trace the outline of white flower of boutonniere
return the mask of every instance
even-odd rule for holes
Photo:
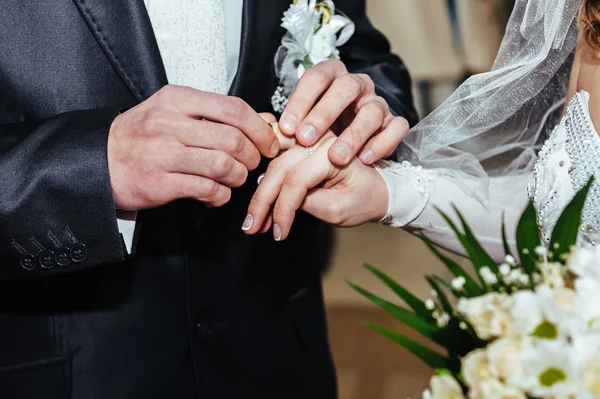
[[[353,22],[343,14],[336,14],[334,2],[330,0],[318,2],[314,0],[296,0],[284,14],[282,25],[287,31],[275,56],[275,69],[277,76],[280,80],[280,84],[272,98],[273,109],[279,113],[283,112],[289,98],[301,76],[311,67],[323,61],[334,58],[339,59],[339,47],[346,43],[354,33],[355,27]]]

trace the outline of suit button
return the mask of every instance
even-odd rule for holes
[[[36,265],[34,259],[31,255],[22,255],[20,259],[20,263],[21,265],[25,270],[32,271],[35,269]]]
[[[70,252],[68,248],[64,247],[61,247],[56,250],[55,255],[55,260],[57,264],[61,267],[65,267],[72,263]]]
[[[84,244],[78,243],[77,243],[72,246],[70,250],[70,254],[71,260],[75,263],[82,263],[86,260],[88,256],[88,252],[87,248]]]
[[[38,261],[41,267],[45,269],[53,269],[56,265],[54,252],[51,250],[44,250],[38,257]]]

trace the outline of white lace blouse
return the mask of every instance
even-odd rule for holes
[[[505,177],[490,177],[490,200],[482,203],[467,194],[440,171],[429,171],[406,163],[400,164],[389,162],[380,163],[378,169],[386,181],[390,197],[388,213],[381,223],[392,226],[422,231],[439,245],[454,252],[464,254],[462,247],[435,208],[440,209],[455,219],[455,213],[452,208],[453,203],[459,209],[480,241],[497,261],[502,261],[504,253],[501,237],[502,217],[503,213],[509,237],[513,237],[521,214],[530,198],[534,201],[538,214],[538,222],[543,242],[548,242],[553,228],[561,213],[577,191],[583,187],[590,177],[600,171],[600,139],[592,122],[588,106],[590,96],[586,91],[574,94],[568,106],[566,114],[554,130],[540,152],[533,174]],[[584,210],[580,241],[594,245],[594,238],[600,231],[600,187],[595,182],[589,195]],[[514,239],[509,239],[510,244],[514,246]]]

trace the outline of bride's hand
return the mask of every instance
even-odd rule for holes
[[[373,167],[364,165],[358,158],[354,158],[346,167],[340,167],[332,164],[328,157],[328,150],[337,138],[330,130],[323,138],[312,147],[312,155],[306,147],[296,145],[271,162],[267,171],[250,203],[248,214],[243,228],[248,235],[267,231],[273,222],[273,233],[276,240],[284,240],[288,235],[296,213],[299,208],[330,224],[342,227],[350,227],[381,219],[386,215],[388,204],[388,193],[385,181]]]

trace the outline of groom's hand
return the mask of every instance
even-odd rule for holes
[[[231,188],[241,186],[246,180],[248,173],[259,165],[261,154],[267,157],[275,157],[279,151],[279,142],[271,127],[249,106],[240,99],[201,91],[186,87],[168,85],[147,100],[117,117],[112,123],[108,139],[108,163],[115,204],[118,209],[136,210],[156,207],[181,198],[190,198],[205,202],[208,206],[222,206],[230,200]]]
[[[402,140],[408,132],[409,124],[404,118],[393,116],[385,99],[376,95],[374,81],[366,74],[350,74],[340,60],[330,60],[318,64],[307,71],[300,80],[281,118],[280,126],[283,133],[291,136],[295,134],[297,139],[303,146],[312,146],[331,128],[339,137],[330,149],[328,156],[332,163],[341,166],[347,164],[357,153],[364,164],[371,164],[392,154],[396,148],[394,144]]]

